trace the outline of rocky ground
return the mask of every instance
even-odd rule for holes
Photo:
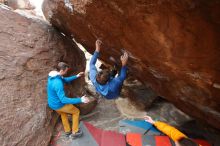
[[[96,108],[93,112],[87,115],[80,116],[81,121],[85,121],[90,123],[97,127],[107,130],[119,131],[119,127],[118,122],[123,119],[139,119],[143,117],[143,116],[147,114],[151,116],[155,119],[167,122],[174,126],[178,127],[182,131],[189,135],[203,138],[204,137],[213,142],[214,146],[218,146],[220,144],[219,137],[219,133],[213,129],[203,128],[202,130],[201,126],[205,126],[200,124],[195,121],[190,117],[179,110],[173,105],[166,101],[160,98],[155,102],[150,110],[146,112],[142,110],[137,109],[133,104],[128,98],[119,98],[116,100],[109,100],[101,99]],[[64,138],[63,133],[64,135],[61,120],[57,124],[53,139],[52,138],[51,146],[53,146],[61,144],[65,146],[69,146],[72,142],[68,139]]]

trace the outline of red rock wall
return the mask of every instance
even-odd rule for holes
[[[206,122],[215,127],[220,129],[220,71],[219,67],[220,63],[220,2],[216,0],[209,1],[205,0],[119,0],[86,0],[80,1],[72,0],[68,3],[64,4],[64,0],[44,0],[43,9],[45,15],[50,22],[62,32],[69,36],[73,37],[85,47],[91,54],[94,50],[94,43],[97,38],[101,38],[104,43],[104,47],[101,58],[107,63],[109,56],[120,57],[123,48],[130,52],[129,71],[139,79],[147,86],[152,87],[159,95],[164,97],[175,104],[178,108],[196,118]]]
[[[48,146],[49,144],[53,129],[57,119],[57,115],[48,108],[47,103],[46,86],[48,73],[54,68],[59,61],[65,61],[71,65],[75,74],[85,69],[85,57],[82,51],[79,50],[75,43],[70,39],[66,38],[45,22],[35,19],[29,19],[14,12],[4,9],[0,7],[0,72],[0,132],[0,146]],[[74,82],[70,92],[67,94],[78,95],[82,92],[84,84],[84,79],[82,78],[75,81]]]

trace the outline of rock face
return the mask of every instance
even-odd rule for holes
[[[4,4],[9,6],[10,7],[14,9],[22,9],[31,10],[35,8],[30,2],[29,0],[0,0],[0,3],[4,3]]]
[[[1,19],[0,24],[0,69],[1,73],[0,78],[0,124],[0,146],[48,146],[55,123],[58,115],[48,108],[47,104],[46,85],[48,73],[55,67],[58,61],[65,61],[73,67],[74,74],[84,70],[85,66],[85,57],[82,51],[80,51],[73,41],[60,34],[45,22],[35,19],[29,19],[18,14],[0,7],[0,15]],[[73,89],[67,94],[78,95],[82,92],[82,88],[84,85],[84,78],[75,81],[71,87],[67,87]]]
[[[172,102],[180,109],[196,118],[204,121],[219,129],[220,129],[220,78],[219,76],[220,72],[219,68],[220,64],[220,52],[219,48],[220,44],[220,2],[216,0],[209,1],[205,0],[186,0],[182,1],[176,0],[135,0],[131,1],[123,0],[104,0],[100,1],[84,0],[79,1],[73,0],[66,1],[56,0],[45,0],[43,4],[43,10],[46,17],[50,22],[62,32],[69,36],[73,37],[84,46],[92,53],[94,50],[94,43],[97,38],[101,38],[104,44],[101,57],[105,62],[109,62],[109,56],[119,57],[123,51],[121,48],[125,48],[130,54],[129,67],[129,71],[146,85],[152,88],[156,93]]]
[[[138,109],[142,111],[148,111],[151,107],[152,109],[152,105],[157,98],[158,98],[157,94],[152,91],[152,89],[148,88],[146,88],[146,86],[137,80],[135,80],[131,77],[128,74],[128,78],[125,81],[123,85],[123,87],[121,93],[121,97],[123,98],[127,97],[129,102],[130,101],[132,105],[136,107]]]

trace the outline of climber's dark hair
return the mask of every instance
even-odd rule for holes
[[[98,72],[96,76],[96,80],[99,84],[103,85],[107,83],[109,81],[110,77],[110,71],[108,69],[104,69],[104,70]]]

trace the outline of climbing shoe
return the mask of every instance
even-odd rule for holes
[[[73,139],[81,137],[83,134],[83,133],[79,128],[78,132],[74,133],[71,134],[70,137],[71,138]]]
[[[69,137],[72,133],[73,132],[65,132],[64,135],[65,137]]]

